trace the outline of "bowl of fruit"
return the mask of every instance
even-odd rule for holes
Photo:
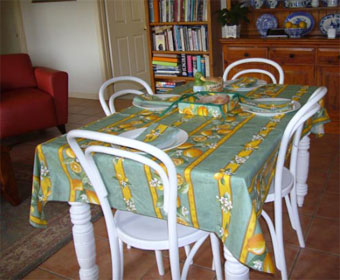
[[[293,23],[289,21],[288,20],[285,24],[285,33],[291,38],[301,38],[304,34],[306,30],[307,26],[306,22],[302,21],[301,21],[297,23]]]

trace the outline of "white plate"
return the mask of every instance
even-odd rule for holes
[[[248,107],[243,107],[242,104],[240,104],[243,111],[255,114],[256,115],[262,116],[269,117],[281,114],[284,114],[298,110],[301,106],[302,105],[298,102],[293,100],[292,102],[293,104],[293,108],[290,110],[289,110],[282,112],[259,112]],[[254,99],[254,101],[290,101],[290,99],[282,98],[261,98],[257,99]]]
[[[133,100],[132,104],[136,107],[143,109],[146,109],[150,111],[161,111],[166,109],[170,105],[164,104],[165,105],[158,104],[152,105],[154,104],[143,104],[143,102],[140,103],[134,99]],[[170,98],[173,97],[178,96],[180,95],[174,94],[158,94],[154,95],[165,101]]]
[[[172,137],[171,137],[162,143],[156,146],[156,147],[165,151],[176,147],[186,142],[188,138],[188,136],[187,132],[179,128],[175,128],[178,129],[178,133]],[[120,134],[119,135],[119,136],[128,138],[132,139],[136,139],[141,133],[147,129],[145,126],[144,128],[140,128],[132,130],[127,131]]]
[[[267,84],[267,82],[263,80],[259,80],[259,78],[256,83],[251,87],[249,87],[239,88],[235,89],[228,85],[236,81],[232,80],[230,80],[225,82],[224,85],[225,88],[229,90],[238,91],[249,91],[259,87]]]

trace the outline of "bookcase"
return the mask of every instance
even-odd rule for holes
[[[212,77],[221,76],[223,72],[223,64],[221,44],[219,42],[221,35],[221,27],[217,20],[217,16],[216,12],[220,9],[220,0],[145,0],[145,7],[148,45],[149,53],[149,63],[151,79],[151,86],[155,93],[163,93],[166,89],[161,87],[170,87],[182,82],[193,80],[194,73],[198,71],[202,72],[206,77]]]

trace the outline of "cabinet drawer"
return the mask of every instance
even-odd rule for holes
[[[314,64],[315,62],[315,53],[314,48],[271,48],[270,51],[270,58],[275,61],[276,61],[280,64]]]
[[[317,51],[317,64],[320,65],[340,65],[340,49],[324,48],[319,48]]]
[[[245,47],[232,47],[224,46],[223,48],[224,56],[224,60],[229,63],[230,63],[237,60],[247,58],[252,58],[257,57],[266,58],[267,56],[267,48],[263,48]]]

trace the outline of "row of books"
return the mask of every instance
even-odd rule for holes
[[[160,76],[172,76],[179,77],[177,76],[189,77],[193,77],[197,71],[202,73],[206,77],[210,77],[209,60],[209,55],[196,55],[182,54],[178,55],[174,54],[155,54],[152,59],[153,70],[155,77]]]
[[[158,94],[162,94],[167,93],[172,90],[176,87],[185,83],[185,81],[156,81],[155,83],[156,93]]]
[[[207,0],[148,0],[149,8],[150,22],[179,22],[202,21],[207,21]]]
[[[199,26],[186,26],[176,25],[174,26],[157,26],[153,27],[153,44],[154,50],[175,51],[207,51],[208,47],[207,36],[207,26],[203,25]]]

